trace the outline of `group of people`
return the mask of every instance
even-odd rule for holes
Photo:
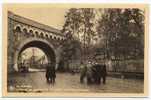
[[[20,72],[24,72],[25,73],[29,71],[29,67],[24,63],[20,63],[19,65],[19,69],[18,69]]]
[[[46,77],[47,83],[51,83],[54,84],[55,82],[56,74],[55,67],[52,63],[48,63],[46,69]]]
[[[81,63],[80,70],[80,82],[83,83],[86,81],[88,85],[89,84],[101,84],[102,80],[104,85],[106,82],[107,71],[106,70],[106,66],[105,64],[101,64],[95,63],[95,64],[91,62],[88,62],[88,64]],[[46,69],[46,77],[47,83],[51,83],[54,84],[55,82],[56,74],[55,67],[52,63],[48,63]]]
[[[103,84],[107,83],[106,82],[106,78],[107,74],[106,69],[106,65],[105,64],[101,64],[95,63],[95,64],[91,62],[88,62],[88,64],[83,64],[82,62],[81,66],[80,81],[82,83],[84,83],[84,81],[87,81],[87,84],[101,84],[102,79],[103,80]]]

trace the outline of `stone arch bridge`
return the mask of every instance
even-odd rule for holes
[[[24,51],[27,48],[32,47],[36,47],[41,49],[46,55],[48,59],[49,62],[50,60],[55,63],[56,67],[60,59],[61,48],[61,44],[65,39],[65,35],[61,33],[61,31],[51,27],[37,22],[23,17],[15,14],[9,11],[8,12],[8,46],[7,56],[8,66],[8,72],[18,71],[18,60],[19,56],[23,50]]]

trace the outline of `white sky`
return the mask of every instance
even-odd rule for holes
[[[32,55],[33,57],[33,48],[34,50],[34,56],[39,57],[36,59],[38,59],[45,55],[45,54],[41,49],[33,47],[32,47],[25,49],[22,53],[23,60],[24,59],[29,59]]]
[[[64,23],[65,13],[68,9],[66,8],[55,8],[39,7],[34,8],[27,7],[29,8],[23,7],[12,7],[7,10],[11,11],[16,14],[22,16],[33,20],[41,23],[47,25],[51,26],[58,29],[62,29],[62,27]]]

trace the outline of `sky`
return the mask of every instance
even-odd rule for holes
[[[23,58],[24,59],[28,59],[32,56],[35,56],[39,58],[45,55],[43,51],[40,49],[35,47],[31,47],[26,49],[21,53]]]
[[[8,10],[16,14],[30,19],[41,23],[58,29],[61,30],[63,25],[64,25],[65,19],[65,17],[64,17],[66,13],[69,10],[66,8],[57,8],[37,7],[36,8],[32,7],[33,8],[22,6],[24,7],[14,7],[8,8]]]
[[[36,58],[36,60],[38,60],[46,54],[40,49],[35,47],[31,47],[26,49],[21,53],[22,60],[25,61],[23,60],[28,60],[33,56],[37,57]],[[46,56],[45,62],[47,62],[47,58]]]
[[[38,22],[44,24],[55,28],[61,30],[65,22],[65,15],[68,10],[67,8],[58,8],[42,7],[24,7],[26,6],[14,7],[13,6],[7,9],[12,12],[13,12],[13,13],[24,17]],[[32,48],[29,48],[24,51],[22,52],[25,53],[26,53],[26,57],[23,57],[23,59],[27,59],[31,57],[32,53]],[[39,49],[34,48],[36,49],[35,55],[39,57],[42,57],[44,54],[44,52]]]

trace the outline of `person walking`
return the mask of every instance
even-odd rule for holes
[[[46,77],[47,83],[51,83],[51,68],[49,64],[49,62],[46,67]]]
[[[56,75],[55,70],[55,65],[54,67],[52,63],[48,63],[46,67],[46,77],[47,83],[51,83],[54,84],[55,82]]]
[[[52,71],[51,76],[52,74],[51,78],[52,76],[52,84],[55,84],[56,74],[55,66],[52,64],[51,69],[51,73]]]
[[[89,62],[88,61],[86,74],[87,78],[87,84],[92,84],[93,82],[93,75],[92,64],[93,63]]]
[[[103,80],[103,84],[106,84],[106,75],[107,77],[106,65],[105,64],[103,65],[102,66],[101,74],[102,72],[101,77]]]

